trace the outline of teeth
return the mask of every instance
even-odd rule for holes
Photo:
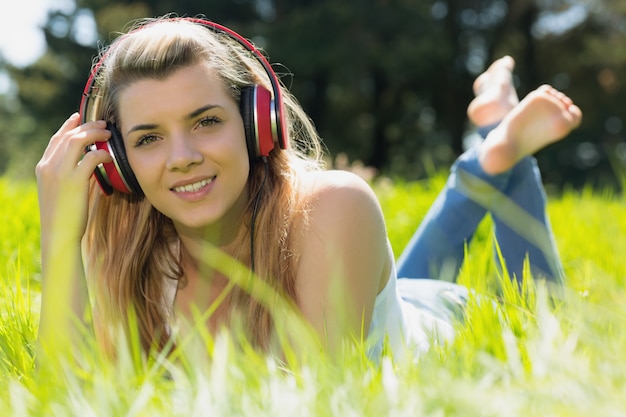
[[[211,180],[205,180],[207,179],[194,183],[183,186],[175,187],[172,189],[177,192],[195,192],[199,190],[211,182]]]

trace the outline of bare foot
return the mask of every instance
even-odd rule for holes
[[[479,161],[484,171],[493,175],[505,172],[510,169],[523,158],[536,152],[548,145],[565,137],[581,123],[582,113],[569,97],[550,86],[544,85],[530,93],[512,110],[507,114],[498,127],[489,134],[479,149]]]
[[[493,124],[502,120],[507,113],[517,105],[519,101],[513,83],[512,73],[515,63],[512,57],[505,56],[492,63],[486,71],[477,77],[473,85],[473,89],[476,96],[474,100],[468,106],[467,113],[470,120],[477,126],[487,126]]]

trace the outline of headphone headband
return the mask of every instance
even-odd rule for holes
[[[272,115],[272,134],[275,140],[279,145],[281,149],[287,149],[287,136],[285,130],[284,115],[285,115],[280,84],[277,76],[266,57],[248,40],[236,32],[222,25],[204,19],[196,18],[179,17],[167,19],[174,21],[186,21],[198,24],[207,28],[217,33],[221,33],[227,35],[232,39],[236,41],[247,50],[255,55],[257,59],[263,66],[269,78],[271,84],[273,97],[273,103],[271,111]],[[87,115],[90,108],[91,99],[98,73],[108,54],[108,50],[92,68],[89,78],[85,86],[82,97],[80,107],[81,123],[87,122]],[[159,21],[143,25],[124,36],[159,22]]]
[[[200,25],[218,34],[223,34],[235,41],[246,50],[254,55],[267,74],[272,88],[271,92],[259,85],[249,86],[244,87],[241,92],[240,104],[250,157],[266,157],[276,144],[282,149],[288,148],[284,108],[279,80],[265,56],[248,40],[234,31],[224,26],[204,19],[196,18],[177,17],[158,20],[144,24],[122,36],[128,36],[140,30],[165,21],[185,21]],[[112,193],[112,188],[125,192],[141,192],[130,167],[126,164],[125,151],[121,135],[117,132],[112,136],[119,144],[106,148],[112,154],[114,161],[121,160],[125,162],[115,165],[109,164],[102,167],[98,167],[94,173],[103,190],[108,194]],[[94,119],[101,101],[96,93],[99,87],[97,83],[98,76],[111,50],[115,48],[115,41],[112,47],[105,51],[97,62],[93,65],[81,99],[80,108],[81,124]],[[105,149],[105,147],[96,145],[90,149]],[[110,125],[109,130],[116,130],[115,125]]]

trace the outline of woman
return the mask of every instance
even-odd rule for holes
[[[96,64],[80,114],[72,115],[51,140],[37,168],[42,230],[43,299],[40,341],[54,339],[51,329],[53,291],[61,292],[60,276],[69,276],[74,310],[78,315],[89,309],[83,282],[87,282],[94,301],[94,325],[105,346],[112,346],[118,324],[129,332],[129,311],[135,316],[143,349],[164,348],[171,338],[175,318],[197,319],[196,312],[211,312],[203,319],[211,333],[240,322],[252,343],[265,351],[273,349],[276,335],[269,307],[277,299],[263,300],[255,295],[267,287],[289,300],[318,334],[323,345],[332,351],[347,337],[369,336],[373,358],[379,355],[387,336],[394,351],[401,352],[406,344],[417,351],[427,349],[431,330],[452,333],[446,314],[434,314],[419,301],[437,300],[430,295],[434,280],[403,280],[400,289],[380,207],[370,187],[352,173],[320,170],[319,137],[298,103],[277,80],[265,58],[239,35],[219,25],[196,19],[167,18],[148,21],[115,41]],[[547,86],[541,87],[518,104],[510,79],[512,59],[497,61],[474,85],[479,94],[469,110],[471,118],[482,126],[501,121],[479,148],[462,156],[453,170],[451,180],[400,262],[400,271],[412,278],[434,277],[431,262],[461,261],[457,252],[488,208],[490,190],[459,192],[458,175],[471,165],[470,173],[516,199],[519,189],[507,187],[517,177],[530,177],[528,188],[542,194],[528,155],[562,137],[580,123],[580,111],[567,97]],[[447,221],[462,210],[473,213],[466,230],[452,232],[439,242]],[[542,200],[532,207],[545,231],[549,250],[553,249]],[[214,253],[206,248],[217,248],[235,262],[227,266],[208,260]],[[60,247],[76,261],[58,266],[53,262]],[[410,292],[418,301],[414,306],[400,298],[400,290]],[[505,261],[517,264],[517,248]],[[503,235],[518,245],[515,231]],[[70,323],[69,313],[53,320]],[[523,249],[522,259],[528,252],[533,263],[533,250]],[[463,293],[462,287],[450,286],[452,291]],[[421,252],[432,243],[433,253]],[[94,169],[100,185],[90,178]],[[559,276],[547,267],[550,279]],[[420,265],[416,274],[409,267]]]

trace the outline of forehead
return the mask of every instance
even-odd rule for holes
[[[208,104],[224,106],[229,103],[234,103],[235,100],[216,71],[206,64],[197,64],[176,70],[164,78],[143,78],[133,82],[121,90],[118,98],[119,102],[120,120],[122,124],[129,119],[162,117],[166,115],[187,114],[192,110]]]

